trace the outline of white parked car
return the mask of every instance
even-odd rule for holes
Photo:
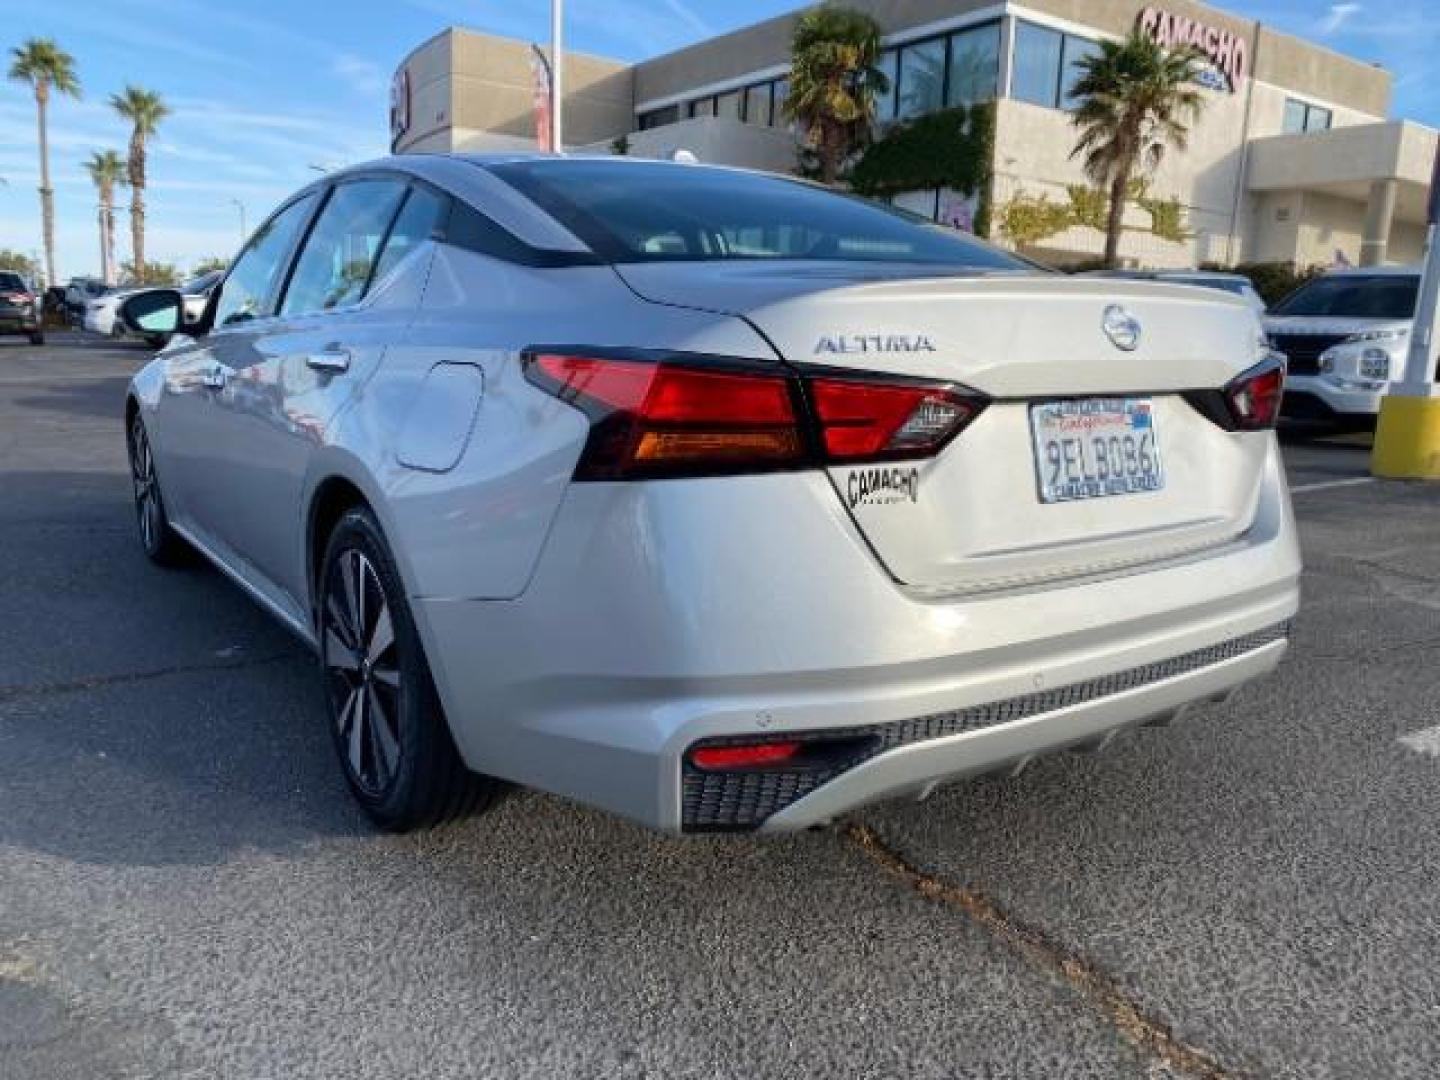
[[[1204,289],[1051,275],[980,241],[797,181],[734,170],[623,159],[415,155],[331,173],[286,201],[237,258],[200,323],[184,329],[177,292],[136,295],[123,313],[143,332],[177,335],[132,381],[124,405],[141,542],[157,563],[197,548],[317,652],[338,762],[356,798],[380,825],[399,829],[428,824],[487,802],[498,778],[543,788],[671,830],[795,829],[825,822],[880,797],[921,796],[956,777],[1019,766],[1047,749],[1103,745],[1117,730],[1170,717],[1272,671],[1285,652],[1298,602],[1299,548],[1274,427],[1284,380],[1255,314],[1237,298]]]
[[[1420,282],[1419,267],[1376,267],[1337,269],[1307,283],[1273,307],[1264,323],[1271,345],[1288,358],[1288,375],[1282,413],[1289,419],[1336,423],[1348,427],[1373,425],[1389,383],[1403,376]]]
[[[107,336],[121,337],[127,333],[117,315],[120,305],[128,298],[147,289],[143,288],[126,288],[113,290],[86,303],[83,320],[83,329]],[[211,291],[223,275],[223,271],[213,271],[183,283],[178,290],[184,298],[186,326],[197,323],[203,314]],[[146,337],[157,347],[164,344],[169,337],[157,334]]]

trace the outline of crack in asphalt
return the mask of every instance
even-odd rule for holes
[[[251,658],[172,666],[136,672],[126,672],[96,676],[62,682],[32,685],[0,685],[0,705],[23,699],[51,697],[149,681],[179,675],[195,673],[240,670],[260,667],[298,658],[296,652],[282,652]]]
[[[974,890],[942,880],[923,871],[887,845],[869,826],[850,824],[842,828],[841,835],[855,845],[873,862],[911,887],[924,898],[961,910],[973,923],[992,934],[1038,968],[1063,978],[1084,1000],[1100,1012],[1125,1040],[1156,1058],[1174,1073],[1195,1080],[1239,1080],[1246,1075],[1222,1064],[1214,1054],[1179,1039],[1168,1025],[1150,1014],[1112,979],[1084,958],[1065,948],[1040,929],[1017,921],[992,899]]]

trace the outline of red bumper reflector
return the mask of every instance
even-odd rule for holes
[[[801,746],[799,742],[770,743],[702,748],[693,750],[690,755],[692,763],[698,768],[710,771],[728,770],[779,764],[794,758],[800,751]]]

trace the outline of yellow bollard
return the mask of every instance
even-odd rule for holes
[[[1391,393],[1382,399],[1370,470],[1376,477],[1397,479],[1440,480],[1440,396],[1405,396]]]

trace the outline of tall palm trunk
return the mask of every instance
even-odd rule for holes
[[[107,185],[101,185],[99,196],[98,225],[99,229],[102,282],[108,286],[114,284],[114,248],[113,189]]]
[[[137,283],[144,282],[147,265],[145,257],[145,149],[143,138],[132,137],[130,149],[131,222],[133,267]]]
[[[55,255],[53,190],[50,180],[48,145],[48,121],[47,116],[49,89],[47,84],[40,82],[35,87],[40,161],[40,193],[42,208],[43,243],[45,252],[47,285],[54,286],[57,282]]]
[[[1110,180],[1109,202],[1103,263],[1105,268],[1114,269],[1118,267],[1120,242],[1123,238],[1125,206],[1139,142],[1139,122],[1132,124],[1127,119],[1118,140],[1119,150]]]

